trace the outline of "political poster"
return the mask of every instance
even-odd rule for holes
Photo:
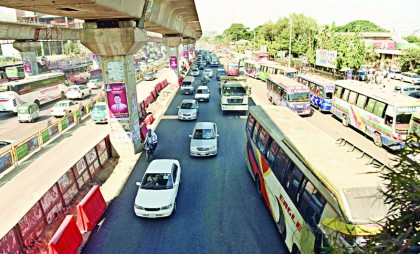
[[[129,113],[127,97],[126,92],[126,84],[124,83],[109,83],[111,84],[106,84],[107,104],[108,102],[109,112],[110,118],[115,118],[121,120],[130,118],[129,117]]]
[[[335,63],[337,56],[337,51],[335,50],[323,50],[320,49],[316,50],[316,65],[318,66],[322,66],[332,68],[336,68]]]

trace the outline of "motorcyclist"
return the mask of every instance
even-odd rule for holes
[[[156,133],[150,128],[148,128],[148,133],[146,135],[146,139],[145,137],[144,144],[146,145],[150,143],[153,146],[152,149],[155,150],[157,146],[157,142],[158,142]]]

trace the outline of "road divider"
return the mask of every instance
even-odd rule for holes
[[[67,254],[77,253],[79,248],[83,242],[83,238],[81,233],[74,219],[73,215],[68,215],[64,220],[56,232],[51,240],[48,245],[49,254]]]
[[[89,231],[93,230],[96,224],[99,220],[103,213],[106,209],[107,205],[102,194],[98,185],[95,185],[83,199],[77,207],[77,224],[81,232]]]

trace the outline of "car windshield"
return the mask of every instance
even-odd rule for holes
[[[215,138],[214,131],[213,129],[196,129],[193,136],[193,139],[213,139]]]
[[[97,105],[93,107],[93,112],[99,112],[104,111],[106,110],[106,106],[104,105]]]
[[[309,94],[308,92],[305,92],[301,93],[297,93],[289,94],[288,97],[288,101],[291,102],[300,102],[309,101]]]
[[[199,94],[208,94],[208,90],[206,89],[198,89],[196,93]]]
[[[17,109],[18,113],[22,114],[26,114],[30,111],[28,110],[29,108],[28,107],[20,107]]]
[[[72,87],[67,90],[69,91],[78,91],[78,88],[76,87]]]
[[[180,107],[182,109],[195,109],[195,104],[190,102],[186,103],[182,103]]]
[[[195,72],[200,71],[198,69],[194,69],[191,71]]]
[[[192,83],[187,81],[183,81],[185,82],[182,82],[181,86],[184,87],[188,87],[192,86]]]
[[[144,177],[141,185],[141,189],[149,189],[153,190],[166,189],[172,189],[173,187],[172,177],[170,173],[147,173]]]
[[[144,75],[147,76],[152,76],[154,74],[152,72],[148,72]]]
[[[413,92],[415,93],[410,93],[409,96],[417,99],[420,99],[420,92]]]
[[[411,76],[413,77],[411,78],[420,78],[420,76],[416,74]]]
[[[225,76],[226,74],[226,72],[224,71],[218,71],[218,75],[221,76]]]
[[[246,95],[246,91],[245,88],[241,87],[224,87],[222,93],[225,96],[241,96]]]

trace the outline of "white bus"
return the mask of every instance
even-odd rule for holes
[[[420,100],[399,94],[386,89],[382,89],[378,86],[367,85],[362,82],[350,80],[339,80],[335,82],[335,89],[333,97],[333,104],[331,111],[337,118],[341,119],[342,123],[346,127],[350,125],[358,129],[373,138],[373,141],[378,147],[385,146],[395,150],[404,149],[410,121],[412,114],[416,112],[420,112]]]
[[[23,79],[0,84],[0,112],[12,112],[16,113],[18,106],[29,102],[36,103],[38,106],[43,104],[60,98],[64,98],[68,88],[64,83],[65,77],[63,74],[57,73],[48,73],[35,76],[33,76]]]
[[[390,170],[380,162],[344,140],[337,141],[310,123],[284,107],[268,106],[254,106],[249,108],[249,114],[245,129],[245,142],[244,151],[248,169],[256,184],[258,196],[265,201],[285,243],[291,253],[328,253],[327,248],[332,245],[344,247],[350,253],[359,249],[364,241],[363,237],[376,234],[380,232],[381,227],[379,222],[385,217],[389,208],[384,201],[384,197],[380,195],[378,188],[384,189],[383,181],[381,177],[381,170]]]

